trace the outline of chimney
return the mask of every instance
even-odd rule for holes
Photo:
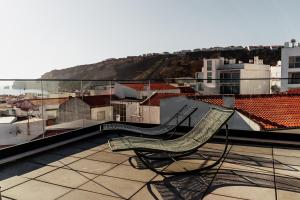
[[[227,108],[231,108],[233,109],[235,105],[235,96],[233,95],[223,95],[223,106]]]
[[[285,42],[284,45],[284,47],[290,47],[290,43],[289,42]]]

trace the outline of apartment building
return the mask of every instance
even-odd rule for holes
[[[295,39],[291,42],[286,42],[284,46],[281,50],[281,54],[282,68],[281,67],[282,78],[290,78],[282,80],[282,91],[286,91],[290,89],[296,88],[300,88],[300,46],[299,42],[297,46],[295,43]]]
[[[269,94],[270,92],[270,65],[264,65],[262,60],[255,56],[254,59],[249,61],[249,63],[244,63],[238,62],[234,59],[225,59],[221,57],[216,59],[203,59],[203,67],[202,71],[203,75],[203,93],[206,94]],[[201,74],[196,74],[199,76]]]

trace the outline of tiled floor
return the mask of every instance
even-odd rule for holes
[[[3,199],[38,200],[74,200],[123,199],[143,200],[154,199],[176,199],[235,200],[242,199],[285,200],[300,199],[300,150],[235,145],[229,146],[225,159],[213,169],[204,172],[187,175],[161,176],[147,169],[136,169],[129,165],[128,158],[134,154],[130,151],[117,153],[110,152],[106,143],[109,136],[102,135],[59,148],[12,163],[0,166],[0,178],[1,194]],[[208,143],[188,159],[161,168],[167,171],[180,171],[206,165],[217,159],[222,152],[224,145],[220,144]]]

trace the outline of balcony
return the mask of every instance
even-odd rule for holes
[[[272,91],[270,86],[268,94],[219,95],[217,88],[213,95],[197,91],[186,93],[176,85],[177,80],[167,80],[136,82],[121,81],[39,80],[3,80],[1,84],[10,89],[12,85],[21,87],[8,96],[9,91],[3,87],[4,94],[1,96],[2,120],[13,119],[1,124],[0,177],[1,199],[54,199],[194,199],[300,199],[300,143],[299,104],[300,94],[297,89],[286,91]],[[186,134],[206,112],[211,107],[230,107],[235,109],[236,113],[229,122],[229,145],[225,155],[217,166],[198,173],[179,175],[160,175],[150,170],[140,162],[133,151],[112,152],[106,142],[110,139],[133,134],[122,131],[100,131],[99,125],[115,121],[141,127],[152,127],[163,123],[173,115],[184,104],[197,106],[198,110],[174,132],[175,137]],[[219,158],[225,146],[224,130],[220,130],[212,139],[193,154],[175,162],[156,161],[155,166],[167,172],[180,172],[206,166]],[[258,80],[246,80],[251,92],[251,83]],[[128,161],[129,157],[133,157],[135,168]],[[192,87],[190,80],[184,87]],[[145,91],[144,84],[149,84]]]

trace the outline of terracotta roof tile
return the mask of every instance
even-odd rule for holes
[[[292,88],[288,90],[287,93],[288,94],[300,94],[300,88]]]
[[[163,83],[150,83],[150,89],[153,90],[168,90],[177,89],[177,88],[171,85]],[[148,88],[148,84],[136,83],[128,83],[124,84],[121,84],[127,87],[129,87],[136,90],[141,91],[146,90],[145,87],[146,85]]]
[[[292,128],[300,127],[300,94],[296,95],[282,94],[276,95],[241,95],[237,95],[235,99],[235,108],[239,111],[252,119],[258,123],[264,129]],[[205,102],[221,106],[223,102],[222,96],[202,96],[197,99]]]
[[[178,87],[179,90],[180,88],[180,92],[183,93],[196,93],[196,91],[194,89],[190,87],[185,86],[183,87]]]
[[[97,95],[93,96],[88,96],[78,97],[80,98],[92,108],[94,107],[98,107],[109,106],[110,104],[110,100],[113,100],[118,99],[116,96],[112,95]]]
[[[190,93],[157,93],[155,94],[148,99],[142,103],[140,104],[143,105],[156,106],[160,106],[160,101],[163,99],[174,97],[181,96],[194,96],[194,94]]]
[[[69,99],[66,97],[64,98],[52,98],[36,99],[29,99],[29,100],[32,104],[36,106],[47,105],[52,105],[59,104],[59,105],[63,103]]]

